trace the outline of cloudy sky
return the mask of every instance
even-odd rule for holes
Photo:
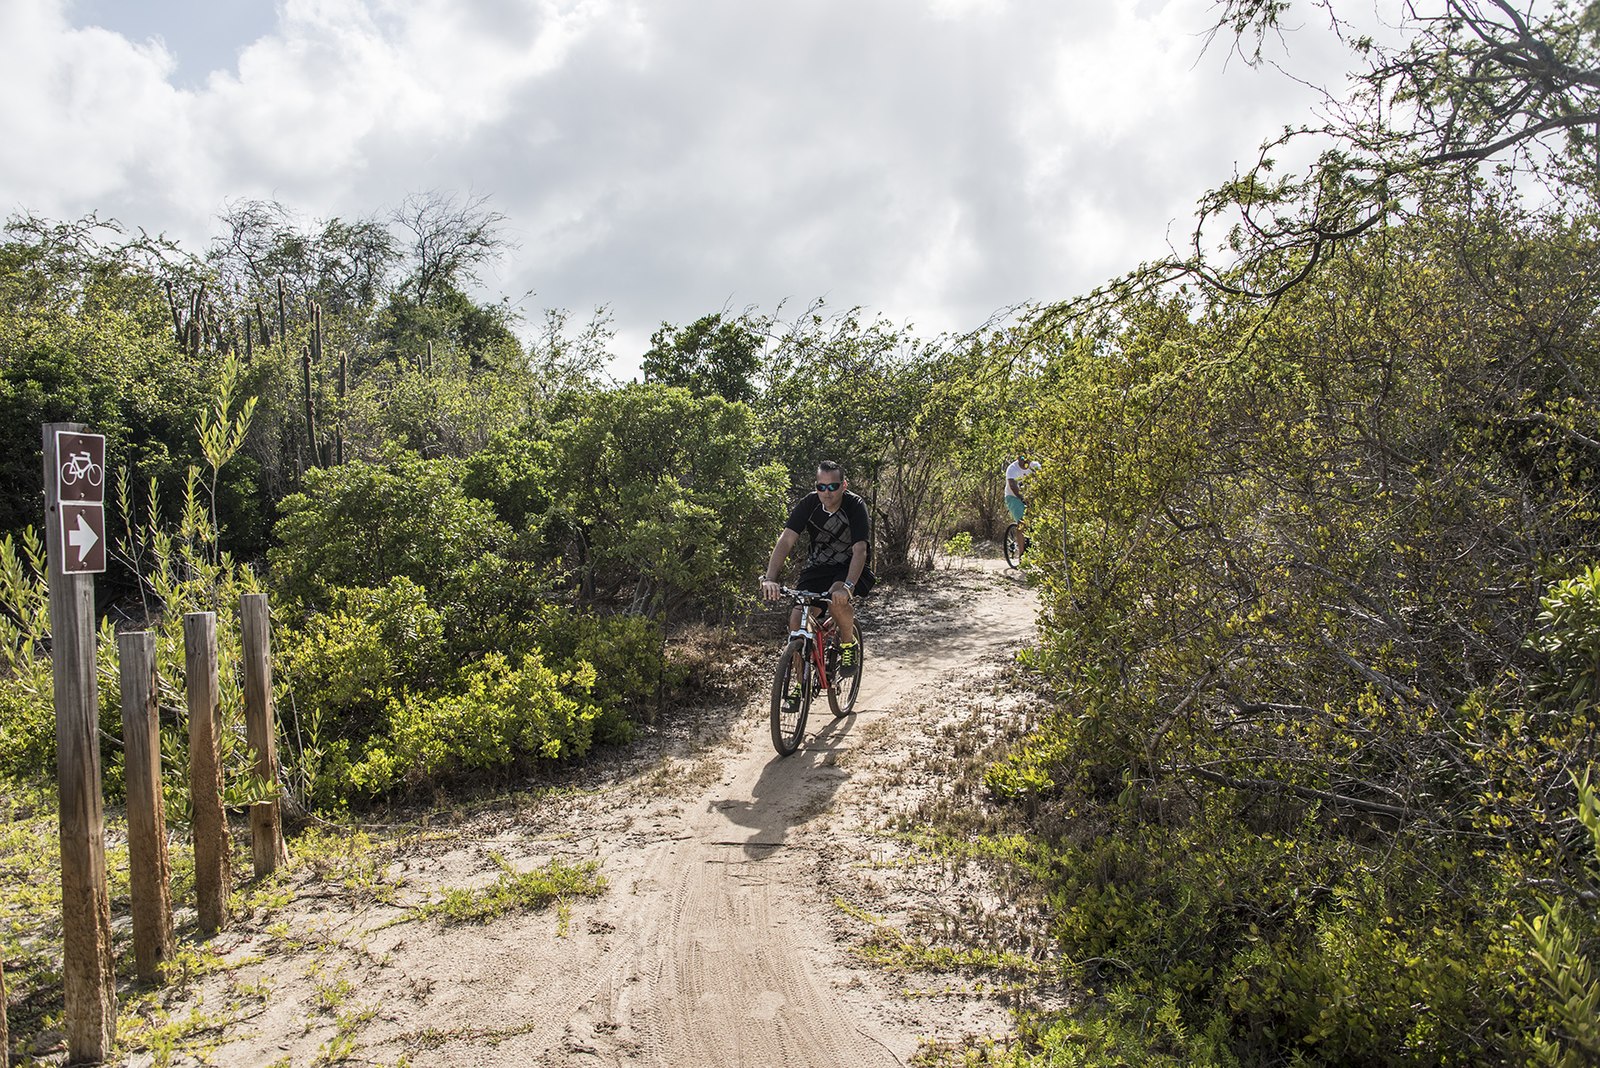
[[[973,328],[1007,305],[1074,296],[1181,241],[1195,200],[1281,126],[1310,118],[1311,92],[1277,72],[1249,69],[1220,46],[1202,53],[1211,0],[803,0],[107,0],[0,0],[0,210],[71,219],[92,211],[202,247],[230,201],[275,198],[310,221],[384,214],[413,192],[487,196],[518,247],[483,278],[491,295],[528,296],[523,310],[612,308],[624,367],[659,322],[685,323],[708,312],[825,300],[836,309],[858,305],[929,335]],[[1313,79],[1336,81],[1347,60],[1319,26],[1288,36],[1286,64]]]

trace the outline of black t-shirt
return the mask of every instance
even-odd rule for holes
[[[870,527],[867,507],[863,499],[855,493],[846,491],[838,510],[830,515],[823,507],[818,493],[814,491],[803,498],[792,510],[785,525],[787,529],[810,536],[810,548],[806,562],[806,568],[822,566],[847,566],[851,560],[853,544],[857,542],[870,542]]]

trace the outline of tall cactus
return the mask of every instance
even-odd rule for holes
[[[304,403],[306,436],[309,457],[308,466],[314,467],[320,466],[319,459],[312,375],[312,349],[309,345],[302,348],[303,395]]]

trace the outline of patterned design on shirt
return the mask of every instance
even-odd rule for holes
[[[814,492],[805,497],[793,510],[786,527],[810,536],[810,548],[805,567],[849,565],[855,541],[868,541],[869,522],[865,502],[856,494],[846,492],[838,511],[829,515],[822,506],[819,495]]]

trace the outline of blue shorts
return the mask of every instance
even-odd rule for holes
[[[1023,519],[1026,505],[1022,499],[1012,495],[1008,494],[1004,497],[1006,505],[1014,522],[1021,522]]]

